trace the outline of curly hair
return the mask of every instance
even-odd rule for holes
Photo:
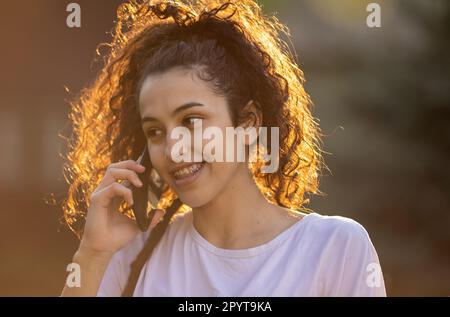
[[[262,127],[279,127],[280,149],[278,170],[273,173],[261,173],[261,160],[250,165],[257,186],[269,201],[292,210],[311,211],[304,206],[310,201],[304,197],[308,193],[319,194],[318,179],[322,165],[320,129],[311,112],[312,104],[303,86],[305,78],[288,46],[281,38],[283,34],[290,37],[289,30],[273,16],[264,15],[259,5],[253,0],[160,1],[131,0],[118,6],[116,23],[111,43],[103,43],[98,46],[97,53],[103,60],[104,65],[94,81],[81,91],[71,103],[69,118],[72,124],[72,134],[68,140],[67,160],[64,165],[64,176],[69,185],[68,196],[63,203],[64,221],[80,239],[82,233],[90,195],[99,183],[110,163],[138,156],[146,144],[146,138],[140,124],[137,96],[143,80],[151,73],[162,72],[174,66],[182,66],[197,70],[202,79],[211,82],[216,92],[226,96],[234,124],[238,124],[244,117],[243,107],[249,100],[253,100],[262,114]],[[176,197],[173,192],[167,192],[161,203],[161,208],[169,207]],[[132,217],[129,207],[124,204],[118,210]],[[101,54],[100,49],[106,46],[110,50],[106,53]],[[178,210],[186,210],[186,205]]]

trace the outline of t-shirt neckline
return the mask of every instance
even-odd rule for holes
[[[295,230],[305,225],[311,217],[312,215],[316,214],[315,212],[309,213],[303,216],[303,218],[299,220],[287,228],[269,241],[263,244],[254,247],[243,249],[228,249],[220,248],[214,245],[204,238],[195,228],[193,224],[193,213],[191,210],[189,217],[189,232],[196,243],[208,251],[219,256],[225,257],[236,258],[242,258],[255,256],[260,254],[271,250],[277,246],[281,243]]]

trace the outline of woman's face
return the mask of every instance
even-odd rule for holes
[[[155,169],[164,180],[176,193],[182,202],[192,207],[200,207],[206,204],[222,191],[238,170],[242,163],[236,162],[216,162],[206,163],[202,153],[202,147],[211,140],[202,138],[200,143],[195,143],[192,138],[191,144],[186,150],[191,152],[192,161],[176,163],[171,155],[176,143],[180,144],[180,139],[171,138],[172,129],[183,127],[189,129],[193,137],[194,126],[201,123],[203,132],[207,127],[218,127],[225,137],[225,127],[232,127],[232,122],[226,99],[214,93],[207,83],[197,77],[193,71],[180,67],[175,67],[163,73],[148,76],[142,86],[139,98],[139,105],[143,130],[146,136],[151,160]],[[194,155],[200,156],[202,162],[193,162]]]

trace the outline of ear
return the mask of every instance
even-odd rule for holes
[[[245,118],[241,124],[239,125],[245,129],[252,128],[254,128],[256,132],[255,138],[250,140],[246,139],[245,141],[246,145],[250,145],[256,141],[257,137],[258,135],[259,137],[259,128],[261,127],[262,123],[262,112],[257,105],[255,101],[251,100],[244,106],[243,110],[243,115]]]

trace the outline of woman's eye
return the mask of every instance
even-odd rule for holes
[[[152,138],[160,136],[162,133],[163,132],[159,129],[148,129],[146,133],[147,137]]]
[[[194,125],[196,122],[201,123],[201,122],[203,119],[199,117],[188,117],[184,119],[183,122],[184,125],[190,127],[194,127]]]

